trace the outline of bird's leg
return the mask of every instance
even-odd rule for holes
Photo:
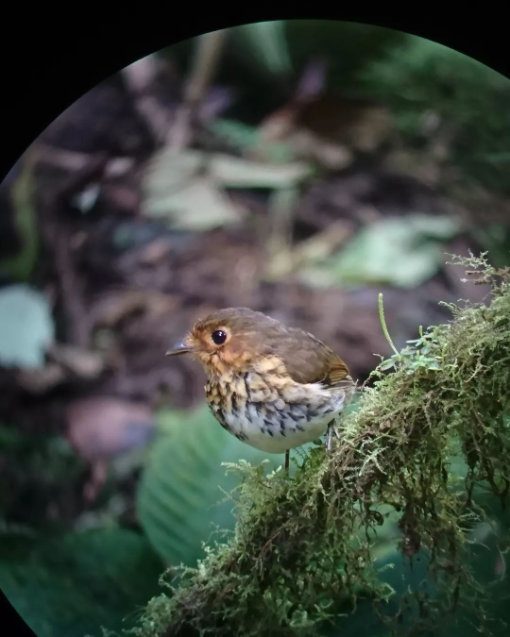
[[[330,453],[332,449],[332,439],[333,435],[338,438],[338,435],[334,426],[335,422],[333,418],[328,424],[326,442],[326,449],[328,453]]]
[[[288,474],[289,472],[289,466],[290,454],[290,450],[286,450],[285,453],[285,457],[284,468],[286,473]]]

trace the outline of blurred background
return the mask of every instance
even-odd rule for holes
[[[39,635],[98,634],[100,625],[116,629],[158,590],[158,576],[168,564],[194,564],[217,528],[232,529],[234,518],[228,492],[237,482],[220,464],[242,458],[258,463],[266,457],[223,432],[204,407],[202,370],[191,359],[165,359],[164,352],[204,313],[227,306],[248,306],[315,333],[340,353],[361,383],[389,349],[377,317],[377,294],[383,291],[387,323],[398,348],[417,336],[418,329],[450,318],[440,301],[485,300],[488,289],[466,281],[462,270],[450,264],[448,254],[487,251],[493,265],[507,265],[510,248],[510,80],[443,45],[387,29],[346,22],[293,20],[252,24],[201,36],[143,58],[101,83],[62,113],[27,150],[0,186],[0,587]],[[280,466],[281,457],[268,457],[269,469]]]

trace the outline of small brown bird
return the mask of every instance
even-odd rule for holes
[[[223,427],[243,442],[269,453],[286,453],[284,466],[288,469],[289,449],[314,440],[328,432],[328,450],[331,443],[331,433],[335,420],[354,391],[355,386],[345,362],[325,344],[311,334],[300,329],[288,327],[263,313],[244,308],[228,308],[213,313],[196,323],[183,341],[170,350],[167,355],[190,353],[199,359],[207,376],[205,390],[207,402],[216,418]]]

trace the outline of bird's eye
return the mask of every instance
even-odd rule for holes
[[[224,343],[225,342],[227,337],[227,333],[223,330],[219,329],[214,331],[213,331],[211,336],[213,341],[216,345],[220,345]]]

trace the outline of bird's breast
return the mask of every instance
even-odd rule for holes
[[[255,371],[240,373],[209,380],[205,388],[207,400],[212,411],[216,418],[223,427],[239,439],[261,450],[274,453],[282,453],[288,449],[304,444],[318,438],[325,433],[328,425],[342,410],[346,396],[345,390],[336,388],[326,388],[318,383],[308,384],[297,383],[283,374],[262,374]]]

